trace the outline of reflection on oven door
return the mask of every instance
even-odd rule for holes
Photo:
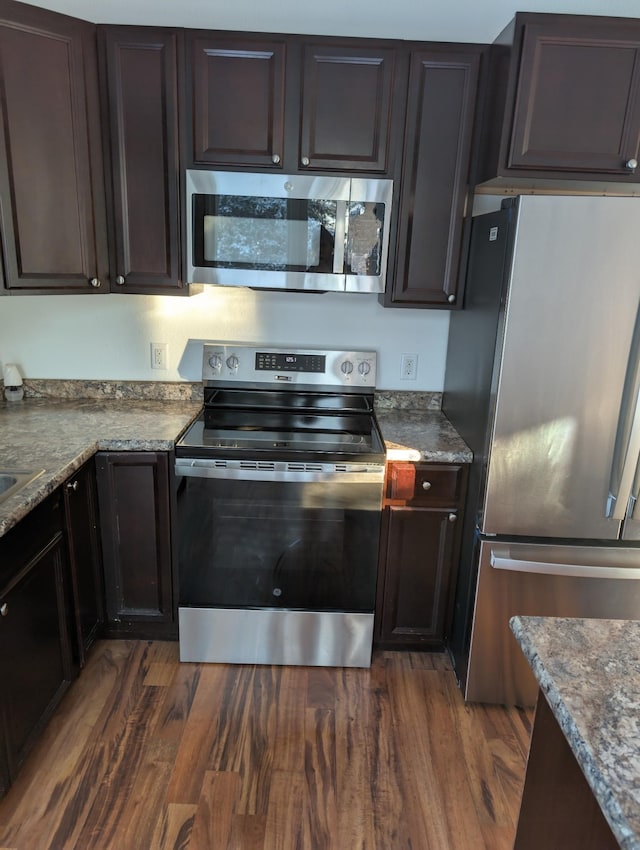
[[[179,491],[179,575],[180,605],[293,609],[304,610],[373,612],[375,596],[375,573],[380,520],[380,489],[377,485],[342,484],[335,490],[329,485],[215,479],[184,478]]]

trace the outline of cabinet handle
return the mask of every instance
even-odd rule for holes
[[[307,166],[309,166],[310,162],[310,161],[309,157],[305,156],[304,155],[301,159],[301,164],[306,167]]]
[[[0,607],[0,616],[5,617],[8,615],[8,605],[5,601]]]
[[[432,484],[428,481],[423,481],[422,484],[422,489],[426,491],[430,489],[432,486]]]
[[[115,280],[116,284],[120,286],[124,285],[125,283],[125,277],[121,275],[118,275]]]
[[[98,278],[94,277],[89,280],[89,282],[90,286],[94,288],[98,288],[101,286],[101,282]]]
[[[454,303],[456,299],[456,295],[452,294],[448,296],[448,302],[450,303]]]
[[[67,483],[66,487],[69,490],[77,491],[78,487],[78,481],[77,479],[72,482]]]
[[[279,164],[281,160],[281,157],[277,154],[273,154],[271,158],[271,159],[274,164]]]
[[[453,513],[450,513],[448,516],[448,521],[452,523],[457,521],[457,514]]]
[[[634,172],[638,165],[638,160],[634,158],[630,158],[625,164],[625,166],[630,172]]]

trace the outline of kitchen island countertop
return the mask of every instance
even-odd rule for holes
[[[619,845],[626,850],[640,850],[640,621],[515,617],[511,621],[511,627],[538,681],[540,688],[578,763]]]

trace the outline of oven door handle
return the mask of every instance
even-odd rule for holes
[[[347,469],[341,469],[339,464],[297,464],[282,462],[259,462],[254,466],[245,466],[241,460],[232,462],[201,458],[176,458],[175,467],[176,476],[237,480],[246,480],[299,483],[316,482],[325,482],[335,484],[363,484],[382,483],[384,479],[384,464],[349,464]]]

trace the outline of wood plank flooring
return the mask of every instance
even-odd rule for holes
[[[8,795],[0,803],[0,850],[481,850],[512,850],[533,713],[464,703],[445,654],[375,653],[371,670],[179,664],[177,643],[105,640],[96,646],[80,679],[72,686]]]

